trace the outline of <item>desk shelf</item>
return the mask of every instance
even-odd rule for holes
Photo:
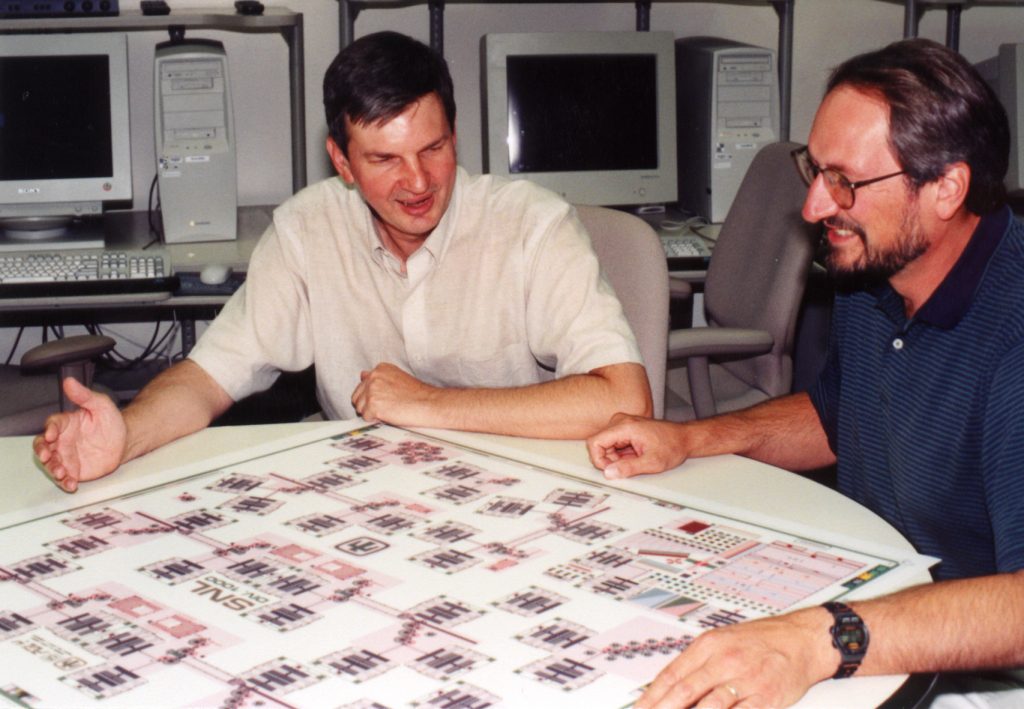
[[[444,34],[444,11],[446,3],[475,4],[518,4],[523,5],[544,3],[552,0],[410,0],[337,0],[339,9],[339,27],[340,47],[345,47],[354,40],[354,24],[359,13],[364,9],[393,9],[427,4],[429,13],[430,45],[443,54]],[[789,140],[792,89],[793,21],[794,0],[709,0],[714,3],[753,6],[771,5],[779,18],[778,43],[777,49],[780,97],[780,121],[779,140]],[[710,1],[706,0],[555,0],[559,2],[585,3],[590,2],[634,2],[636,9],[636,31],[646,31],[650,29],[650,9],[653,1],[676,2]]]
[[[30,18],[7,18],[0,21],[0,34],[44,34],[74,32],[124,32],[168,30],[172,28],[191,29],[208,29],[244,33],[280,33],[287,45],[289,56],[289,89],[292,163],[292,190],[297,191],[306,185],[303,15],[285,8],[268,6],[261,16],[241,15],[226,9],[173,9],[170,15],[144,15],[137,10],[123,10],[118,16],[90,16]]]

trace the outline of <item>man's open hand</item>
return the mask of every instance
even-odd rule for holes
[[[109,397],[88,389],[74,379],[68,378],[63,381],[64,395],[79,407],[76,411],[51,415],[46,420],[43,432],[33,440],[33,449],[38,459],[60,487],[69,492],[77,490],[79,483],[101,477],[115,470],[120,464],[124,455],[127,436],[126,426],[120,411]]]

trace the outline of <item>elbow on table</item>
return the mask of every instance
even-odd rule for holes
[[[623,363],[598,370],[612,385],[612,400],[608,418],[618,413],[646,417],[653,417],[653,403],[649,381],[645,369],[642,365],[633,363]],[[606,420],[601,427],[608,425]]]
[[[645,386],[638,391],[632,391],[621,398],[620,405],[615,413],[621,413],[649,418],[654,416],[653,403],[649,386]]]

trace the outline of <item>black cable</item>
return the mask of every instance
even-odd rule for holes
[[[25,326],[21,326],[19,329],[14,343],[5,362],[5,366],[10,365],[11,361],[12,361],[25,329]]]
[[[149,191],[147,209],[147,219],[150,233],[154,238],[142,248],[145,249],[153,244],[163,240],[162,217],[162,207],[159,195],[157,174],[154,174]],[[156,205],[154,208],[154,192],[156,195]]]
[[[161,338],[154,348],[154,352],[159,352],[164,349],[177,330],[177,324],[172,322],[166,332]],[[169,355],[166,359],[172,359]]]
[[[160,319],[155,325],[152,336],[149,342],[138,355],[130,358],[114,349],[102,356],[104,363],[112,369],[123,370],[132,368],[143,363],[153,354],[160,351],[175,330],[174,323],[170,323],[170,327],[161,335],[159,331],[164,322]],[[102,334],[101,330],[97,327],[98,334]]]
[[[157,321],[154,331],[149,343],[137,357],[136,362],[142,362],[154,352],[156,351],[156,345],[159,341],[158,336],[160,333],[160,326],[162,325],[162,321]]]

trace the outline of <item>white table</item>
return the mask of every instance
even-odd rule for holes
[[[688,504],[715,512],[741,515],[744,520],[759,524],[763,519],[784,520],[786,531],[822,539],[855,539],[861,551],[913,551],[908,542],[881,518],[829,488],[785,471],[738,456],[724,456],[690,461],[668,473],[612,483],[654,497],[686,497]],[[299,424],[211,428],[187,437],[124,466],[116,475],[84,485],[72,496],[54,486],[33,460],[30,437],[0,438],[0,475],[5,491],[0,501],[0,528],[47,514],[79,507],[173,479],[169,475],[177,468],[307,431],[312,432],[331,423]],[[600,479],[600,473],[590,465],[583,442],[530,440],[499,436],[428,430],[422,432],[448,441],[591,480]],[[819,684],[804,698],[799,706],[878,706],[905,682],[905,676],[857,678]],[[922,565],[910,582],[925,583],[931,579]]]

